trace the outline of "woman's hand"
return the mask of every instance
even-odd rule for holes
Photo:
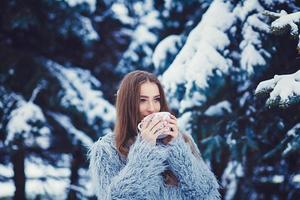
[[[167,137],[163,139],[163,143],[166,144],[167,144],[172,140],[173,140],[178,137],[179,133],[179,129],[177,123],[177,118],[173,115],[169,115],[171,116],[170,119],[167,120],[169,124],[168,123],[169,130],[168,133],[167,131],[168,135]]]
[[[164,132],[169,131],[169,129],[168,122],[164,121],[161,121],[161,119],[153,117],[156,115],[153,115],[149,120],[142,122],[142,127],[140,131],[141,133],[140,132],[142,139],[143,139],[149,142],[154,145],[156,145],[156,141],[159,135],[160,135]]]

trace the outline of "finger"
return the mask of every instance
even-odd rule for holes
[[[156,134],[160,134],[158,135],[163,134],[168,134],[169,131],[170,133],[170,128],[169,127],[165,127],[164,125],[164,127],[156,129],[157,130],[153,133]]]
[[[171,124],[169,124],[170,130],[171,128],[170,132],[173,132],[178,130],[178,129],[177,125]]]
[[[153,120],[152,118],[152,122],[154,122],[148,126],[150,127],[151,125],[152,127],[158,123],[156,122],[164,122],[165,126],[166,125],[168,124],[167,120],[163,120],[163,119],[159,117],[155,117],[155,115]]]
[[[174,131],[174,128],[177,126],[174,127],[168,126],[167,129],[164,130],[166,134],[169,134],[167,135],[171,134],[172,135]]]
[[[153,114],[150,114],[150,117],[149,115],[144,118],[143,120],[148,117],[150,118],[146,120],[145,121],[145,126],[144,126],[146,129],[153,120],[154,116]]]
[[[159,122],[160,124],[160,120],[158,119],[156,119],[154,118],[149,124],[147,128],[149,128],[147,129],[151,131]]]
[[[163,134],[164,134],[164,132],[159,130],[157,130],[157,131],[153,133],[154,137],[156,138]]]
[[[162,121],[157,121],[159,122],[155,124],[152,128],[152,129],[149,130],[154,133],[158,131],[159,131],[159,130],[164,128],[164,125]]]
[[[171,118],[176,120],[177,118],[175,116],[171,114],[170,116]]]
[[[144,130],[148,129],[149,131],[149,127],[151,130],[152,126],[154,126],[157,122],[153,114],[151,114],[147,116],[141,121],[145,121],[143,123],[143,128]]]
[[[168,119],[167,118],[167,122],[169,122],[171,124],[177,124],[177,120],[175,119],[170,119],[172,118]]]

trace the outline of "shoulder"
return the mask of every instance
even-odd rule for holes
[[[110,157],[111,157],[117,153],[117,151],[115,145],[115,134],[113,133],[109,133],[101,137],[95,142],[93,144],[90,148],[89,151],[89,158],[92,159],[96,157],[102,157],[104,154]]]
[[[109,133],[101,137],[99,137],[99,139],[95,142],[96,144],[105,145],[115,146],[115,134],[112,132]]]

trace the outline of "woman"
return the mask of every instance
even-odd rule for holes
[[[122,199],[126,200],[133,199],[170,199],[174,200],[179,199],[210,199],[220,199],[218,189],[218,184],[214,175],[205,164],[195,144],[190,136],[180,133],[178,130],[176,117],[172,115],[166,122],[153,118],[144,123],[139,133],[136,128],[143,118],[153,113],[164,111],[169,111],[163,89],[159,81],[153,74],[143,71],[135,71],[126,75],[121,83],[117,94],[116,105],[117,116],[114,133],[105,135],[94,144],[90,151],[90,170],[98,199]],[[162,132],[168,130],[168,137],[160,141],[157,139]]]

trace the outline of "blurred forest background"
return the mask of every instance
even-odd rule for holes
[[[284,199],[295,200],[300,198],[300,99],[299,42],[300,2],[287,0],[113,0],[1,0],[0,5],[0,199],[95,199],[87,170],[88,166],[87,153],[89,146],[100,137],[112,131],[115,117],[115,94],[120,80],[128,72],[138,69],[150,71],[157,75],[165,87],[170,106],[179,119],[181,130],[190,133],[197,143],[203,157],[216,175],[222,188],[221,192],[223,199]]]

